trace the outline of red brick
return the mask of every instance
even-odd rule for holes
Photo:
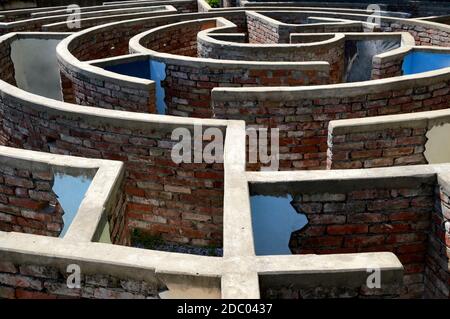
[[[16,294],[16,298],[19,299],[56,299],[57,297],[56,295],[52,295],[47,293],[35,291],[31,291],[22,289],[17,289]]]
[[[408,224],[379,224],[381,225],[376,225],[370,226],[369,231],[371,233],[398,233],[407,232],[411,230],[411,226]]]
[[[385,240],[385,239],[384,235],[369,235],[371,236],[363,235],[365,236],[358,235],[360,236],[345,237],[344,247],[361,247],[378,246],[384,244]]]
[[[15,177],[9,176],[5,176],[5,184],[8,185],[21,187],[26,188],[33,188],[34,186],[33,182],[31,180],[24,178]]]
[[[368,225],[356,225],[346,224],[344,225],[332,225],[327,227],[327,233],[333,235],[354,234],[363,233],[367,233],[368,229]]]
[[[10,198],[10,204],[14,206],[31,209],[32,210],[39,210],[44,208],[47,204],[46,202],[42,202],[36,201],[30,199],[24,198]]]
[[[301,246],[302,248],[315,247],[319,248],[326,247],[339,247],[342,245],[343,241],[343,237],[331,236],[328,236],[324,237],[315,237],[305,238],[301,240]]]
[[[11,287],[8,287],[0,286],[0,299],[15,299],[15,289]]]

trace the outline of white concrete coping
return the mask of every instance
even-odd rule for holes
[[[146,55],[142,54],[128,54],[130,55],[125,55],[101,59],[93,60],[86,61],[86,63],[96,66],[101,67],[111,66],[120,64],[136,62],[141,61],[148,61],[149,59],[150,58]]]
[[[268,67],[280,69],[309,70],[316,70],[329,71],[329,63],[324,61],[310,62],[284,62],[268,61],[270,62],[258,61],[228,60],[222,60],[206,58],[191,57],[159,52],[149,49],[142,45],[146,37],[148,37],[161,31],[161,30],[177,28],[184,25],[193,24],[199,24],[211,21],[216,22],[218,26],[213,29],[234,27],[235,25],[227,20],[219,17],[220,18],[200,19],[180,22],[158,27],[132,37],[129,43],[130,48],[130,52],[150,55],[150,59],[181,65],[193,66],[199,68],[207,66],[219,68],[234,68],[239,69],[245,67],[250,67],[256,69],[267,69]]]
[[[174,13],[178,11],[172,6],[169,5],[164,8],[159,10],[144,10],[143,13],[141,9],[133,13],[124,13],[109,15],[103,15],[96,17],[83,17],[79,19],[74,19],[70,21],[73,23],[80,22],[81,25],[85,24],[89,22],[93,21],[95,25],[102,25],[101,21],[106,20],[108,21],[113,20],[122,21],[122,20],[138,18],[143,17],[149,17],[160,16],[163,14]],[[58,22],[49,23],[41,25],[41,29],[45,31],[54,29],[62,26],[67,24],[67,21],[60,21]]]
[[[12,15],[28,13],[29,13],[31,17],[32,12],[33,13],[50,10],[61,9],[65,9],[68,7],[66,6],[57,6],[53,7],[47,7],[31,8],[17,9],[0,11],[0,14],[5,16]]]
[[[105,160],[91,159],[60,155],[56,155],[0,146],[0,162],[6,165],[23,169],[28,169],[32,171],[41,167],[46,167],[58,172],[66,172],[72,175],[78,175],[89,176],[93,178],[90,185],[64,238],[68,240],[74,240],[82,242],[91,242],[96,235],[101,220],[106,218],[106,213],[105,208],[108,204],[116,195],[117,188],[123,177],[123,165],[121,162]]]
[[[139,4],[142,2],[148,2],[148,0],[130,0],[126,1],[119,1],[103,2],[102,5],[105,6],[120,4],[126,5],[125,4],[131,5],[138,4]],[[167,0],[161,1],[155,0],[155,2],[173,3],[190,3],[196,1],[194,0]]]
[[[255,2],[242,0],[240,2],[242,7],[249,7],[249,9],[253,9],[255,7],[262,8],[266,7],[283,8],[283,9],[288,8],[306,10],[316,10],[319,8],[320,10],[337,12],[350,13],[368,13],[366,8],[367,4],[363,4],[364,8],[358,9],[360,8],[334,7],[331,6],[341,4],[338,2],[328,3],[320,2],[321,5],[315,6],[306,6],[311,3],[305,2],[301,3],[297,2]],[[405,17],[406,13],[381,10],[380,13],[382,15]],[[381,8],[386,8],[386,4],[379,4]],[[354,6],[358,5],[357,1],[356,3],[352,3],[353,7]],[[330,4],[330,6],[324,7],[325,4]],[[348,5],[348,3],[344,3],[344,5]]]
[[[337,170],[317,171],[315,175],[308,173],[303,173],[303,171],[281,172],[246,172],[250,189],[250,195],[284,196],[287,194],[295,195],[301,193],[334,192],[338,189],[341,192],[350,191],[364,188],[366,186],[373,188],[385,188],[385,186],[402,188],[425,183],[436,184],[436,175],[442,171],[438,167],[429,169],[427,166],[416,168],[408,166],[403,167],[383,168],[370,169],[370,171],[362,170]],[[339,184],[339,188],[335,187]]]
[[[138,7],[143,7],[152,6],[154,7],[159,6],[163,6],[167,5],[170,1],[141,1],[134,3],[128,3],[108,4],[93,6],[87,6],[79,8],[80,12],[109,11],[115,9],[132,9]],[[46,11],[30,13],[32,17],[46,16],[46,17],[63,14],[67,12],[67,6],[62,9],[57,9]]]
[[[307,51],[314,47],[335,46],[337,42],[344,40],[344,35],[340,33],[334,34],[332,38],[320,41],[308,43],[270,44],[260,44],[242,43],[230,42],[222,40],[217,39],[210,36],[215,35],[214,31],[233,31],[230,29],[238,27],[234,24],[230,22],[226,26],[200,31],[197,36],[198,40],[210,44],[220,47],[224,50],[243,50],[241,51],[250,50],[262,50],[271,48],[281,50],[291,49],[292,51],[296,51],[303,50]]]
[[[273,27],[277,28],[282,27],[288,28],[294,32],[298,30],[310,29],[314,29],[320,26],[328,26],[326,27],[335,26],[360,26],[362,27],[364,23],[358,21],[358,22],[347,19],[332,18],[320,17],[312,17],[313,19],[318,20],[320,19],[325,22],[311,23],[297,24],[287,23],[283,22],[262,14],[255,11],[246,11],[246,14],[251,16],[256,17],[261,20]],[[288,11],[285,13],[293,13],[292,11]],[[279,10],[282,14],[285,11]],[[315,13],[314,11],[310,13]]]
[[[362,132],[379,131],[391,128],[423,128],[430,129],[435,126],[439,126],[450,122],[450,109],[445,109],[441,110],[429,111],[394,115],[387,115],[354,119],[350,119],[330,121],[328,126],[330,133],[331,131],[336,135],[340,135],[358,132]]]
[[[67,18],[73,17],[73,13],[65,13],[65,14],[49,16],[39,17],[32,17],[27,19],[15,21],[7,22],[0,22],[0,28],[7,29],[38,22],[42,22],[43,25],[47,19],[49,23],[53,21],[64,20],[64,23],[67,23]],[[167,6],[158,6],[156,7],[138,7],[131,9],[123,9],[107,10],[91,12],[83,12],[79,13],[80,20],[82,21],[83,18],[100,17],[108,15],[108,14],[113,15],[119,13],[128,13],[137,11],[138,12],[148,11],[152,12],[157,11],[165,11],[162,9]]]

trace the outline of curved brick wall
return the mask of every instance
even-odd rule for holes
[[[214,115],[209,106],[210,89],[219,86],[299,85],[328,83],[324,78],[324,73],[295,71],[276,67],[265,69],[265,74],[260,73],[260,67],[246,69],[236,73],[233,68],[220,70],[224,66],[208,66],[209,70],[177,63],[172,60],[166,66],[166,80],[162,82],[166,89],[166,103],[169,114],[200,117],[210,117]],[[67,101],[74,101],[74,96],[80,104],[144,112],[153,112],[154,108],[152,104],[154,93],[151,86],[145,102],[138,96],[146,92],[131,86],[128,92],[111,93],[110,89],[114,91],[114,85],[107,85],[109,74],[104,74],[94,69],[87,73],[87,77],[77,74],[86,67],[75,60],[69,59],[68,55],[60,58],[66,90]],[[115,23],[91,29],[73,36],[66,44],[70,52],[82,60],[95,59],[118,54],[125,54],[128,50],[125,40],[142,31],[193,17],[200,18],[210,16],[219,16],[218,11],[208,14],[178,15],[133,20],[128,22]],[[194,39],[198,26],[191,30],[190,36],[178,37],[180,33],[162,29],[152,34],[152,44],[148,43],[150,48],[167,53],[180,54],[194,56]],[[429,36],[431,43],[436,33],[440,39],[445,39],[446,26],[420,21],[411,22],[405,19],[391,18],[383,18],[383,27],[386,31],[399,30],[408,31],[415,35],[419,43],[426,43],[425,37]],[[342,78],[344,63],[342,56],[343,50],[332,49],[323,53],[320,45],[319,58],[331,62],[330,81],[335,83]],[[399,63],[385,62],[381,61],[374,61],[372,79],[399,75]],[[220,15],[228,18],[237,25],[237,30],[243,28],[246,15],[243,11],[220,12]],[[310,14],[326,17],[362,19],[362,15],[354,14],[312,12],[314,13],[301,12],[306,19]],[[161,43],[176,45],[182,45],[189,50],[175,51],[170,46],[161,46]],[[220,80],[215,80],[217,72],[226,72],[230,73],[230,78],[224,77]],[[116,96],[133,96],[134,92],[141,92],[127,101]],[[422,30],[424,24],[428,26],[421,34],[421,39],[414,30]],[[201,72],[200,76],[190,79],[188,74],[197,74]],[[186,92],[195,89],[196,93],[187,94]],[[151,40],[144,37],[143,44]],[[196,79],[206,79],[198,83]],[[108,32],[113,28],[115,33]]]
[[[22,169],[2,164],[0,171],[0,228],[4,231],[12,231],[58,237],[64,225],[63,218],[64,211],[58,201],[57,196],[52,189],[54,181],[54,175],[51,169],[45,170],[40,170]]]
[[[244,117],[247,124],[268,123],[271,118],[278,116],[280,121],[268,125],[280,128],[280,149],[281,157],[280,166],[284,169],[322,169],[326,167],[327,134],[328,123],[332,120],[414,112],[449,108],[450,104],[449,99],[450,95],[449,86],[450,74],[444,70],[432,72],[427,76],[423,75],[406,76],[402,79],[391,78],[373,83],[368,82],[362,85],[341,84],[333,88],[319,87],[311,89],[306,88],[298,89],[290,88],[286,91],[281,91],[275,88],[268,89],[261,93],[256,91],[233,89],[214,89],[212,93],[212,101],[216,118],[243,119],[242,115],[232,115],[231,109],[235,110],[235,114],[249,114]],[[280,108],[284,113],[279,113]],[[266,112],[261,114],[261,109]]]
[[[167,56],[171,53],[194,55],[193,38],[198,29],[211,27],[209,21],[189,23],[195,26],[191,35],[183,39],[189,50],[182,52],[171,49],[171,45],[161,46],[160,43],[180,43],[179,33],[172,26],[164,32],[164,27],[159,28],[156,32],[148,31],[149,39],[144,33],[135,38],[142,38],[142,42],[152,48],[164,51],[160,54],[152,53],[151,58],[166,64],[166,78],[162,84],[165,89],[165,101],[169,114],[183,116],[206,117],[215,117],[227,119],[245,119],[248,125],[281,126],[281,165],[283,169],[322,169],[326,167],[326,146],[328,121],[338,119],[421,111],[448,107],[442,87],[448,84],[446,79],[429,81],[424,80],[423,85],[411,80],[391,81],[387,85],[371,84],[355,84],[334,88],[300,89],[298,97],[292,98],[291,93],[276,93],[271,96],[265,92],[246,95],[246,90],[218,89],[219,86],[303,85],[324,83],[324,73],[301,69],[293,71],[293,67],[284,66],[280,69],[275,63],[270,67],[258,65],[243,67],[241,62],[230,68],[220,63],[201,64],[194,57],[191,64],[189,57]],[[81,43],[113,27],[119,31],[126,26],[134,25],[133,32],[138,33],[138,29],[155,27],[173,21],[179,21],[180,17],[171,16],[162,18],[151,18],[94,28],[76,35],[69,43],[69,50],[79,58],[82,51],[85,59],[95,44],[90,42],[87,48]],[[425,24],[429,26],[426,32],[430,37],[435,33],[444,32],[446,26],[419,21],[411,21],[395,18],[383,18],[384,28],[389,24],[402,23],[405,27],[412,24],[417,31]],[[398,74],[399,59],[394,66],[374,60],[373,77],[385,77]],[[224,12],[222,15],[230,18],[235,23],[243,19],[243,12]],[[324,16],[362,19],[361,15],[349,14],[323,13]],[[199,18],[206,16],[202,15],[185,15],[183,19],[195,16]],[[103,43],[113,44],[115,37]],[[410,96],[411,83],[415,97]],[[209,105],[212,88],[212,109]],[[371,93],[360,93],[367,89]],[[422,90],[432,94],[421,94]],[[182,29],[183,23],[177,26]]]
[[[58,60],[63,87],[63,91],[64,101],[87,106],[92,106],[110,109],[144,113],[156,113],[155,102],[155,83],[152,81],[129,76],[125,76],[110,72],[93,65],[85,64],[80,67],[68,64],[59,53]],[[63,45],[57,47],[57,52],[63,52],[67,55]]]
[[[201,32],[198,38],[198,53],[199,57],[227,60],[275,61],[324,61],[330,63],[330,83],[338,83],[342,80],[344,71],[345,51],[345,40],[343,35],[337,36],[333,39],[314,44],[268,45],[259,45],[231,43],[212,39],[206,32]]]
[[[171,158],[171,131],[178,126],[192,128],[193,123],[174,120],[159,124],[160,117],[133,116],[129,113],[105,113],[100,109],[86,108],[39,97],[16,88],[2,81],[0,85],[0,90],[4,93],[0,107],[2,145],[93,158],[120,160],[126,162],[126,175],[125,192],[127,203],[127,224],[129,229],[139,228],[154,234],[162,234],[163,238],[171,241],[199,245],[221,245],[223,174],[221,165],[197,164],[175,164]],[[203,122],[205,127],[212,125],[225,130],[225,122]],[[1,52],[7,52],[9,45],[2,41]]]
[[[151,60],[163,62],[166,68],[166,75],[162,85],[165,90],[165,102],[167,106],[168,114],[185,116],[202,117],[208,118],[213,116],[210,104],[211,88],[222,86],[229,86],[306,85],[328,83],[328,68],[326,64],[314,62],[310,64],[242,61],[225,61],[176,56],[172,51],[170,46],[163,43],[174,44],[184,41],[191,44],[187,46],[190,50],[183,52],[188,55],[197,55],[194,52],[196,35],[199,30],[217,26],[215,19],[202,19],[190,22],[180,23],[150,30],[149,32],[141,34],[132,39],[130,43],[130,51],[148,54]],[[184,29],[193,30],[192,37],[184,36]],[[160,48],[164,48],[162,53],[155,51]]]
[[[432,129],[448,122],[448,110],[444,109],[439,111],[421,112],[405,115],[385,116],[362,119],[357,121],[351,120],[331,121],[329,127],[327,169],[336,169],[397,166],[409,165],[428,164],[428,160],[426,156],[427,144],[429,140],[428,133]]]

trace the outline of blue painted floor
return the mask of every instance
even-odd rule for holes
[[[90,185],[92,180],[84,177],[75,177],[67,175],[59,174],[55,174],[55,179],[54,183],[53,190],[58,197],[58,200],[64,211],[63,219],[64,223],[63,229],[59,237],[63,237],[66,233],[75,216],[86,193]]]
[[[252,222],[254,238],[254,242],[256,255],[288,255],[292,254],[289,248],[289,242],[292,232],[296,231],[304,227],[307,223],[307,219],[305,215],[297,213],[291,204],[292,198],[289,194],[285,197],[264,196],[258,195],[251,197]]]
[[[404,59],[402,68],[404,75],[414,74],[441,69],[442,68],[450,67],[450,54],[437,53],[429,52],[410,52]]]

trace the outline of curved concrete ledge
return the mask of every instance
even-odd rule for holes
[[[178,11],[171,5],[166,5],[168,6],[156,7],[155,6],[155,10],[145,11],[139,10],[135,13],[129,13],[109,15],[101,15],[97,17],[87,17],[80,19],[76,19],[70,21],[73,23],[79,23],[82,29],[84,29],[103,24],[117,21],[121,21],[127,19],[132,19],[136,18],[145,17],[160,16],[164,14],[174,13]],[[73,31],[70,24],[65,21],[61,22],[47,23],[40,28],[44,31]]]
[[[80,157],[59,156],[43,153],[21,150],[0,146],[1,155],[0,160],[4,165],[31,171],[50,170],[60,173],[66,173],[93,177],[91,184],[80,206],[76,215],[64,237],[65,240],[72,240],[82,242],[90,242],[96,238],[99,227],[100,220],[106,220],[111,208],[111,203],[115,203],[118,191],[123,178],[123,163],[113,161],[79,158]]]
[[[223,60],[217,59],[193,57],[196,47],[192,47],[191,43],[197,40],[197,31],[207,28],[211,30],[224,30],[222,29],[236,26],[223,18],[210,18],[176,23],[152,29],[133,37],[130,41],[130,52],[149,55],[150,61],[162,62],[166,69],[166,76],[164,81],[166,102],[169,114],[189,116],[212,117],[209,101],[210,89],[219,86],[247,86],[270,85],[270,83],[278,83],[282,85],[293,85],[298,84],[307,85],[315,83],[327,83],[330,67],[327,62],[275,62]],[[184,30],[183,37],[186,42],[191,46],[188,55],[180,55],[172,53],[170,43],[177,43],[178,30]],[[197,92],[202,96],[186,97],[182,88],[178,90],[181,86],[196,87],[202,91]],[[186,30],[193,30],[188,36]],[[219,77],[218,74],[226,74],[227,76]],[[176,88],[172,83],[178,83]],[[155,50],[150,49],[155,46]],[[193,109],[188,107],[193,105]]]
[[[7,32],[16,32],[25,30],[32,31],[39,31],[43,25],[60,22],[63,21],[66,25],[69,20],[72,22],[75,21],[81,22],[80,26],[84,19],[94,18],[101,19],[109,15],[113,16],[113,19],[121,19],[121,14],[143,13],[142,12],[147,10],[150,14],[153,12],[162,12],[166,11],[169,12],[175,10],[174,7],[166,6],[152,6],[148,7],[137,7],[133,8],[109,10],[106,6],[103,11],[85,12],[78,13],[79,19],[73,20],[73,14],[69,12],[69,13],[51,16],[36,17],[32,17],[28,19],[8,22],[0,22],[0,29],[3,34]]]

